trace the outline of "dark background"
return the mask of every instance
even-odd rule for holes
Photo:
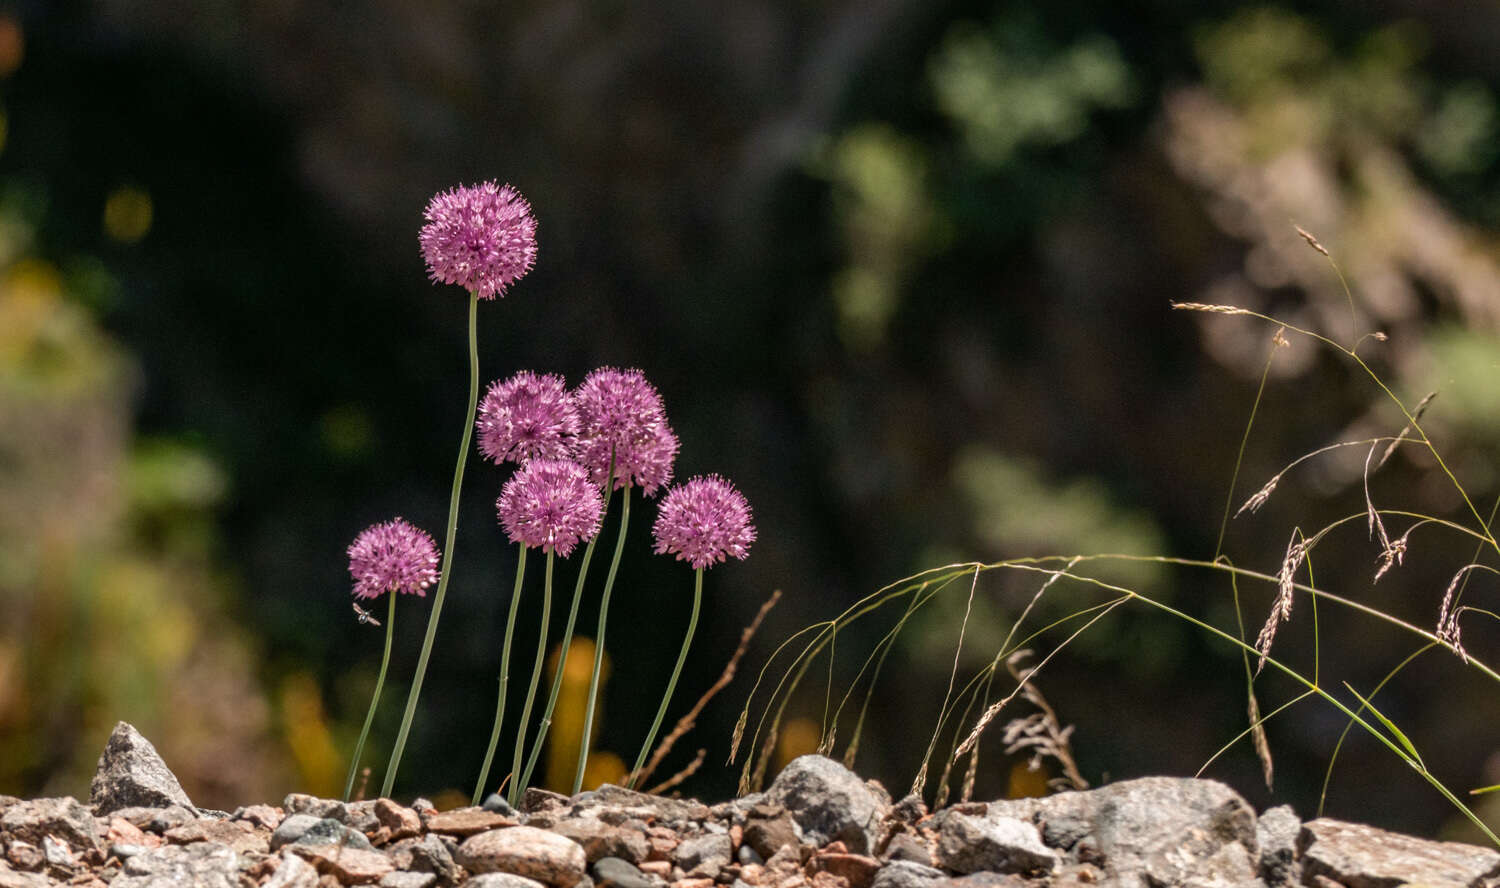
[[[490,178],[514,183],[540,218],[538,266],[502,300],[479,306],[481,380],[528,368],[580,379],[596,365],[639,366],[660,388],[683,445],[676,476],[722,472],[749,496],[761,535],[749,559],[707,573],[705,613],[670,722],[712,683],[761,601],[785,592],[732,683],[663,767],[667,774],[708,750],[684,791],[714,800],[733,793],[738,770],[721,764],[754,677],[783,639],[896,579],[947,561],[1103,551],[1213,558],[1235,459],[1276,327],[1250,319],[1171,311],[1170,301],[1233,302],[1348,342],[1351,330],[1387,332],[1358,351],[1408,405],[1438,388],[1426,428],[1482,513],[1494,502],[1500,425],[1500,211],[1499,12],[1420,0],[1243,7],[1226,3],[588,3],[203,3],[106,0],[11,5],[0,23],[0,264],[0,793],[81,795],[110,726],[124,717],[153,737],[199,803],[228,808],[297,790],[337,794],[378,666],[380,635],[349,612],[345,547],[361,528],[399,513],[441,539],[464,392],[464,293],[427,282],[415,239],[423,205],[437,190]],[[1244,665],[1236,649],[1138,603],[1099,623],[1038,676],[1089,781],[1192,772],[1245,727]],[[471,459],[448,601],[397,795],[469,792],[487,737],[514,556],[493,518],[503,471]],[[936,724],[967,605],[959,685],[989,661],[1041,577],[997,572],[950,586],[902,631],[873,698],[856,768],[904,794]],[[1293,334],[1273,360],[1233,498],[1236,505],[1298,455],[1333,442],[1397,433],[1403,417],[1349,358]],[[686,625],[692,572],[649,552],[649,507],[638,509],[615,597],[599,748],[633,759]],[[1422,656],[1378,698],[1454,792],[1500,782],[1494,683],[1437,649]],[[1358,518],[1325,538],[1311,560],[1319,584],[1431,630],[1448,578],[1473,557],[1473,541],[1430,526],[1413,534],[1406,564],[1371,587],[1379,550]],[[1265,508],[1231,523],[1223,551],[1244,567],[1275,574],[1290,536],[1363,511],[1364,448],[1343,448],[1288,473]],[[1343,746],[1327,813],[1426,834],[1461,828],[1447,803],[1373,739],[1356,731]],[[1310,818],[1343,718],[1311,699],[1269,723],[1278,779],[1269,793],[1247,741],[1208,769],[1261,806],[1289,801]],[[1367,692],[1422,640],[1325,601],[1317,619],[1321,684]],[[1114,563],[1099,574],[1235,631],[1230,585],[1223,574]],[[1375,503],[1478,525],[1432,460],[1410,444],[1370,480]],[[405,600],[370,759],[380,780],[419,646],[426,608]],[[876,612],[839,635],[831,678],[835,703],[901,610]],[[792,701],[785,756],[815,746],[830,670],[825,658]],[[1022,791],[995,728],[981,761],[977,797]],[[1276,653],[1311,675],[1315,624],[1303,595]],[[1103,599],[1066,582],[1047,593],[1036,626]],[[1264,622],[1272,586],[1241,582],[1247,638]],[[1471,613],[1464,644],[1481,660],[1494,651],[1495,624]],[[527,592],[516,671],[529,670],[537,594]],[[1256,686],[1265,712],[1300,690],[1269,672]],[[1312,230],[1348,276],[1355,316],[1338,277],[1292,226]],[[1486,607],[1494,576],[1476,572],[1468,601]],[[561,568],[558,625],[575,568]],[[579,625],[593,626],[597,579]]]

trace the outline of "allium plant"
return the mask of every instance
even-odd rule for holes
[[[451,490],[442,568],[421,652],[381,794],[389,798],[413,719],[433,645],[451,569],[462,480],[468,454],[479,393],[477,342],[477,300],[493,300],[528,272],[537,258],[536,221],[527,202],[512,186],[487,182],[471,187],[460,186],[436,195],[426,207],[419,242],[432,281],[460,285],[469,291],[468,338],[470,379],[469,396]]]
[[[695,630],[700,611],[704,570],[731,557],[743,560],[756,537],[748,501],[732,484],[718,475],[696,477],[670,490],[663,498],[653,530],[656,554],[675,554],[678,560],[687,561],[695,570],[694,599],[689,623],[680,652],[659,708],[627,782],[632,787],[652,747],[684,664]]]
[[[522,762],[526,730],[543,666],[551,604],[554,555],[568,556],[579,542],[595,538],[600,527],[604,505],[599,487],[592,483],[584,467],[569,460],[536,459],[526,463],[504,484],[497,506],[500,523],[511,540],[520,546],[517,574],[502,651],[502,667],[496,713],[491,738],[474,796],[478,798],[482,793],[502,726],[509,672],[510,651],[524,573],[526,549],[541,548],[547,556],[541,619],[534,664],[514,749],[510,801],[515,804],[524,785]]]
[[[374,599],[383,594],[389,595],[384,651],[371,703],[353,755],[343,797],[346,802],[350,797],[365,743],[377,708],[388,666],[391,649],[397,593],[426,597],[426,589],[438,580],[439,552],[430,535],[398,517],[391,521],[371,526],[361,533],[348,548],[349,570],[354,580],[353,594],[356,599]],[[361,622],[380,624],[355,604],[355,611]]]
[[[680,443],[668,425],[661,395],[639,369],[605,368],[594,370],[575,391],[575,401],[581,419],[577,443],[578,458],[589,470],[592,478],[604,487],[607,499],[615,489],[623,490],[621,518],[614,553],[606,578],[595,637],[595,653],[587,699],[582,737],[572,792],[578,793],[586,766],[604,652],[610,598],[629,523],[631,488],[639,486],[647,497],[669,482]]]

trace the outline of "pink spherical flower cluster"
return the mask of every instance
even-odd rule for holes
[[[563,459],[572,455],[573,439],[580,427],[573,397],[560,375],[520,371],[509,379],[493,383],[479,405],[476,423],[479,451],[498,465],[507,462],[524,463],[532,459]]]
[[[424,212],[426,222],[419,234],[420,246],[433,282],[459,285],[485,299],[494,299],[532,268],[537,255],[536,220],[527,201],[513,187],[489,181],[471,187],[459,186],[432,197]]]
[[[374,525],[361,532],[347,550],[350,572],[354,579],[353,595],[357,598],[376,598],[388,591],[425,596],[425,590],[438,580],[439,552],[431,536],[398,517],[391,521]]]
[[[599,530],[602,518],[603,502],[599,486],[591,482],[585,469],[577,463],[567,460],[536,459],[523,464],[505,484],[497,503],[500,522],[511,540],[530,548],[549,547],[561,557],[567,557],[579,541],[593,538]]]
[[[688,561],[697,570],[725,561],[727,557],[745,559],[756,534],[747,500],[730,482],[717,475],[695,477],[668,491],[661,503],[653,531],[656,542],[654,550],[657,554],[676,553],[678,560]]]
[[[581,422],[577,443],[578,458],[588,469],[595,483],[602,486],[606,482],[613,458],[614,489],[622,489],[630,485],[639,486],[648,497],[671,480],[673,466],[679,447],[679,441],[668,425],[661,396],[639,369],[623,370],[605,367],[592,371],[574,393]]]

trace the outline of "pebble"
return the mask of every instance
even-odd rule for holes
[[[643,871],[629,861],[616,857],[605,857],[596,861],[590,869],[597,888],[659,888],[660,883],[647,876]]]
[[[516,825],[516,821],[512,818],[477,807],[468,807],[440,813],[429,814],[425,820],[426,829],[430,832],[465,837],[505,827]]]
[[[369,884],[377,882],[386,874],[395,870],[394,864],[386,854],[372,850],[363,850],[350,846],[328,845],[309,845],[297,843],[291,846],[296,854],[305,858],[312,863],[319,873],[331,874],[344,884]]]
[[[524,876],[561,888],[572,888],[586,875],[587,859],[582,847],[570,840],[547,831],[527,826],[516,826],[482,833],[470,837],[461,844],[455,856],[458,863],[472,873],[504,872]]]

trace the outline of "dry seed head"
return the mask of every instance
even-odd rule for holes
[[[1197,303],[1192,302],[1171,302],[1170,307],[1177,310],[1184,310],[1236,315],[1249,315],[1253,313],[1248,310],[1230,305]]]
[[[1286,338],[1284,334],[1286,328],[1283,326],[1278,328],[1273,336],[1272,341],[1273,345],[1278,348],[1285,348],[1290,347],[1290,343]]]
[[[1262,670],[1280,623],[1289,620],[1295,587],[1294,576],[1307,552],[1307,541],[1298,539],[1301,535],[1300,528],[1294,528],[1289,546],[1278,574],[1278,594],[1267,620],[1258,635],[1255,647],[1260,656],[1256,672]]]
[[[1407,439],[1407,435],[1413,430],[1413,425],[1409,422],[1391,442],[1385,450],[1376,466],[1377,469],[1384,464],[1402,442]],[[1412,422],[1419,422],[1431,401],[1435,398],[1437,391],[1432,391],[1423,397],[1412,413]]]
[[[1267,501],[1279,482],[1282,476],[1279,474],[1274,476],[1258,491],[1245,502],[1236,513],[1234,517],[1238,517],[1242,513],[1247,511],[1254,513]]]
[[[1482,566],[1476,563],[1472,563],[1460,569],[1450,581],[1443,598],[1437,623],[1436,634],[1439,640],[1448,643],[1467,664],[1467,655],[1462,647],[1458,625],[1458,610],[1451,610],[1455,593],[1463,577],[1471,570]]]
[[[1299,225],[1294,225],[1297,232],[1312,248],[1326,257],[1330,257],[1329,251],[1321,245],[1315,236],[1303,228]]]

